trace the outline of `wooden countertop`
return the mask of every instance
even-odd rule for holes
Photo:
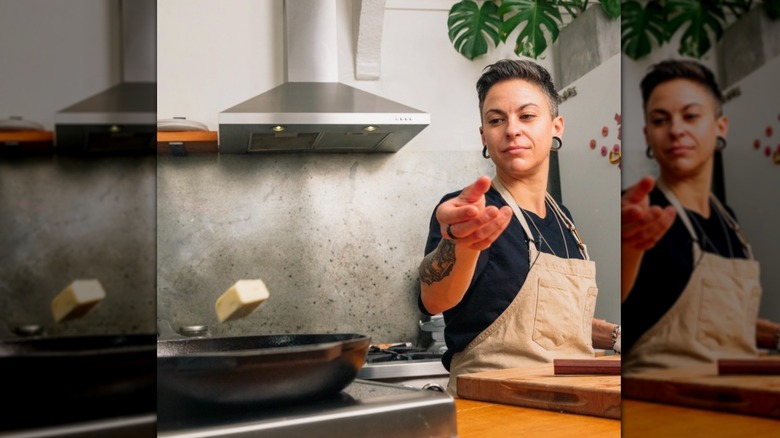
[[[539,437],[549,438],[566,437],[654,438],[659,437],[724,438],[728,437],[773,438],[780,436],[780,421],[766,418],[624,399],[622,420],[564,413],[461,399],[456,399],[458,438],[514,437],[519,436],[530,438]]]
[[[590,438],[594,437],[617,438],[621,437],[621,424],[620,420],[592,416],[563,413],[545,410],[526,408],[462,399],[456,399],[456,409],[458,433],[458,438],[521,437],[532,438],[536,437],[553,438],[586,437]]]
[[[713,438],[726,437],[775,438],[780,436],[780,421],[768,418],[736,414],[633,400],[623,398],[622,403],[622,420],[623,438],[678,437],[702,437]]]

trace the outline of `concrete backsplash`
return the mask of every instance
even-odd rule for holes
[[[417,267],[423,255],[429,220],[434,207],[443,194],[465,186],[482,174],[493,175],[492,163],[483,159],[478,152],[416,152],[405,149],[393,154],[356,154],[192,155],[185,157],[161,157],[158,161],[158,318],[168,321],[174,329],[189,325],[208,325],[212,336],[228,336],[291,333],[350,332],[370,335],[375,342],[417,341],[419,332],[417,323],[422,315],[417,308]],[[270,290],[270,297],[258,310],[243,319],[219,324],[214,309],[215,300],[238,279],[261,278]]]
[[[94,334],[155,333],[156,274],[155,225],[155,157],[75,158],[60,156],[33,157],[10,159],[4,156],[0,162],[0,260],[0,338],[5,330],[12,332],[19,326],[30,324],[41,326],[47,336]],[[74,280],[83,278],[99,279],[106,292],[106,298],[96,307],[79,319],[55,324],[51,311],[51,300]]]

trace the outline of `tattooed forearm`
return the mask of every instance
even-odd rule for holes
[[[442,280],[450,274],[455,262],[455,245],[449,240],[442,240],[438,248],[423,259],[419,269],[420,280],[429,285]]]

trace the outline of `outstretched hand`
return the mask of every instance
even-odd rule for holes
[[[676,214],[674,207],[670,206],[664,208],[649,205],[649,195],[655,184],[655,179],[647,175],[624,193],[621,199],[621,240],[624,248],[641,251],[645,251],[653,247],[669,229],[674,221]]]
[[[479,251],[486,249],[495,241],[508,225],[513,213],[510,207],[505,206],[500,209],[494,206],[486,206],[485,193],[489,190],[491,182],[490,177],[482,176],[469,186],[465,188],[458,196],[443,203],[437,208],[436,217],[440,225],[442,236],[457,245],[463,245],[471,249]]]

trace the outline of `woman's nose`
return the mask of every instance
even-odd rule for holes
[[[512,118],[508,118],[507,123],[507,128],[506,132],[507,136],[512,137],[522,134],[522,125],[519,120]]]
[[[672,116],[670,123],[670,134],[676,137],[681,135],[685,132],[685,128],[682,117],[678,116]]]

